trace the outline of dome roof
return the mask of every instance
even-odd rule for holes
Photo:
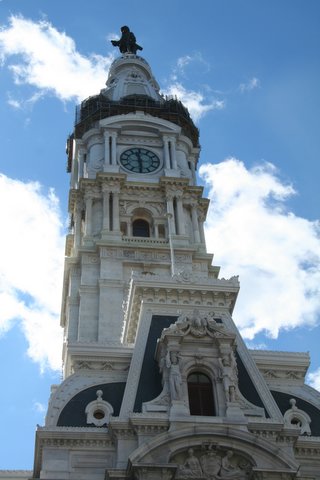
[[[152,73],[150,66],[143,58],[133,54],[126,53],[121,57],[116,59],[111,66],[106,84],[106,88],[101,91],[101,94],[112,101],[118,101],[126,96],[141,95],[149,97],[156,101],[160,101],[164,99],[159,93],[159,86]]]
[[[171,122],[181,127],[182,133],[190,139],[195,147],[199,147],[199,132],[192,120],[188,111],[177,98],[162,96],[159,92],[159,86],[152,73],[150,66],[143,58],[133,54],[126,53],[114,61],[111,66],[106,84],[106,88],[101,90],[100,94],[86,98],[76,110],[75,138],[81,138],[84,133],[97,125],[100,120],[109,117],[142,111],[148,114]]]

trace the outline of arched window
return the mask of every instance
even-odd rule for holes
[[[132,228],[132,232],[133,236],[144,237],[150,237],[150,229],[149,224],[146,220],[140,219],[136,219],[138,220],[133,221]]]
[[[214,416],[215,412],[213,394],[212,383],[210,379],[204,374],[199,372],[194,372],[189,375],[187,380],[190,412],[191,416],[192,415]]]

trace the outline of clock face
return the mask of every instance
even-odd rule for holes
[[[159,168],[160,162],[158,156],[154,153],[146,149],[142,148],[132,148],[122,153],[120,157],[120,162],[123,167],[128,170],[135,173],[149,173],[153,172]]]

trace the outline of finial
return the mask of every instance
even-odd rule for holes
[[[97,399],[98,401],[102,400],[103,391],[102,390],[98,390],[96,391]]]
[[[122,34],[120,40],[111,40],[112,45],[114,46],[118,46],[121,53],[127,53],[136,54],[137,50],[142,50],[143,48],[139,45],[136,42],[136,38],[133,32],[131,32],[128,26],[122,26],[120,30]]]
[[[296,404],[296,399],[292,398],[289,400],[289,404],[290,403],[292,410],[293,410],[297,409]]]

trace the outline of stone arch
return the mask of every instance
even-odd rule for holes
[[[157,464],[163,466],[169,466],[173,464],[176,457],[179,453],[186,452],[191,448],[200,451],[205,445],[216,445],[223,452],[230,450],[243,457],[249,461],[256,471],[272,472],[283,471],[296,473],[298,469],[298,465],[291,456],[287,453],[278,449],[275,445],[260,437],[258,442],[256,436],[247,431],[218,425],[215,421],[204,425],[196,425],[193,423],[188,427],[180,429],[175,433],[172,431],[161,434],[149,442],[145,443],[134,451],[129,457],[129,462],[133,465]]]
[[[196,372],[201,373],[205,375],[209,378],[211,382],[214,405],[214,416],[223,416],[225,413],[225,403],[224,399],[222,386],[221,382],[219,378],[219,373],[217,369],[212,362],[206,357],[204,357],[200,360],[188,359],[188,361],[184,363],[182,375],[185,380],[186,386],[186,394],[189,403],[189,395],[187,383],[188,378],[191,374]]]
[[[137,236],[148,237],[152,236],[153,226],[153,218],[152,214],[149,209],[141,208],[137,208],[133,210],[131,218],[131,223],[133,236]]]
[[[216,409],[214,396],[213,389],[213,385],[211,379],[205,374],[201,371],[195,370],[188,375],[187,379],[188,399],[189,403],[190,415],[213,416],[216,414]]]

